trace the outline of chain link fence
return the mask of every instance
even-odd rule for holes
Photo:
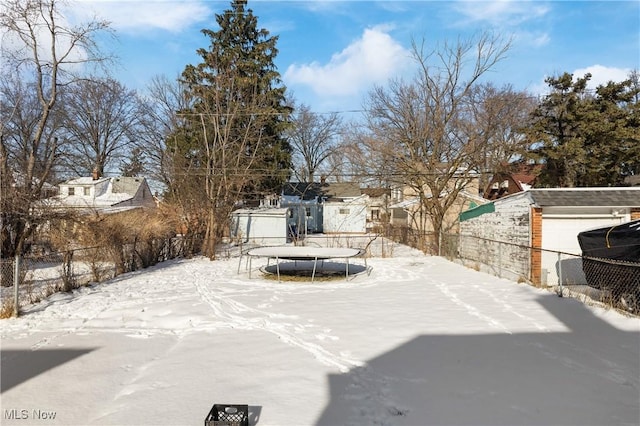
[[[586,303],[599,303],[635,315],[640,315],[640,262],[626,262],[585,256],[551,250],[539,249],[507,242],[456,234],[452,234],[442,237],[441,255],[457,260],[466,266],[492,274],[496,276],[553,290],[561,296],[571,296],[582,300]]]
[[[393,257],[396,244],[407,245],[418,249],[426,254],[443,256],[473,269],[521,283],[526,283],[555,291],[560,295],[579,298],[586,303],[599,303],[640,316],[640,262],[623,262],[534,248],[507,242],[457,234],[437,234],[420,232],[406,228],[390,228],[383,234],[351,235],[311,235],[296,244],[330,247],[352,247],[365,248],[367,257]],[[117,250],[102,248],[88,248],[16,259],[4,259],[0,260],[2,317],[12,316],[19,307],[36,302],[55,292],[69,291],[92,282],[102,282],[123,273],[147,267],[159,262],[185,255],[186,245],[179,237],[140,245],[133,244],[124,246]],[[240,256],[243,246],[228,244],[221,254],[227,257]]]
[[[167,260],[184,256],[184,244],[182,238],[169,238],[124,245],[120,247],[97,247],[73,249],[63,252],[35,254],[9,259],[0,259],[0,319],[17,315],[21,306],[35,303],[56,292],[68,292],[88,284],[108,280],[120,274],[144,268]]]
[[[439,255],[460,263],[470,268],[514,281],[549,289],[561,296],[568,296],[580,299],[585,303],[594,303],[617,309],[633,315],[640,315],[640,259],[636,262],[625,262],[542,249],[506,242],[466,235],[425,233],[404,227],[405,228],[391,228],[384,234],[395,241],[418,249],[429,255]]]

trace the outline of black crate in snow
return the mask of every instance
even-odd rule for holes
[[[248,405],[226,404],[214,404],[204,421],[205,426],[249,426],[248,413]]]

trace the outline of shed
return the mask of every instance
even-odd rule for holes
[[[355,198],[343,199],[333,198],[325,201],[324,205],[323,226],[324,233],[365,233],[367,221],[367,202],[368,196],[363,195]]]
[[[585,280],[579,260],[581,252],[577,237],[580,232],[589,229],[614,225],[640,218],[640,187],[621,187],[619,188],[566,188],[532,189],[498,199],[489,204],[469,210],[460,215],[460,234],[537,248],[543,250],[534,250],[525,258],[508,250],[489,254],[494,257],[501,257],[500,261],[511,266],[536,284],[558,285],[558,267],[562,266],[563,276],[567,281],[562,284],[574,283],[579,279]],[[565,258],[566,265],[558,264],[559,252],[577,255],[572,259]],[[459,248],[462,253],[480,249],[469,244]],[[578,275],[570,275],[572,271]]]
[[[261,208],[257,209],[240,209],[232,212],[230,235],[233,241],[246,244],[269,245],[269,246],[286,244],[289,240],[288,219],[290,215],[290,209],[286,208]]]
[[[340,182],[338,183],[324,184],[323,189],[323,223],[322,227],[324,233],[366,233],[367,212],[369,196],[361,193],[361,190],[358,184],[351,182]]]

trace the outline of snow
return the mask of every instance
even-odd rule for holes
[[[1,425],[55,424],[63,425],[201,425],[213,404],[249,404],[251,425],[638,425],[640,418],[640,320],[525,285],[487,275],[440,258],[405,249],[395,249],[393,258],[369,258],[368,270],[357,275],[325,282],[281,282],[263,277],[255,266],[251,277],[235,258],[212,261],[204,258],[171,261],[66,294],[57,294],[26,308],[20,318],[1,321],[2,369]]]
[[[353,257],[361,254],[361,250],[353,248],[325,247],[293,246],[266,246],[252,249],[247,252],[248,256],[279,258],[285,259],[289,258],[298,259],[320,259],[343,258]]]

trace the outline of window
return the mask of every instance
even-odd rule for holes
[[[73,187],[69,187],[68,190],[68,195],[71,196],[75,195],[75,188]]]
[[[371,219],[375,221],[375,220],[379,220],[380,216],[380,213],[379,209],[372,209],[371,214]]]
[[[340,210],[339,208],[339,214],[344,215],[348,215],[350,214],[350,210],[345,208],[341,208]]]
[[[90,196],[90,187],[84,187],[84,195],[86,196]]]
[[[311,208],[309,207],[305,207],[305,213],[307,217],[311,217]]]

